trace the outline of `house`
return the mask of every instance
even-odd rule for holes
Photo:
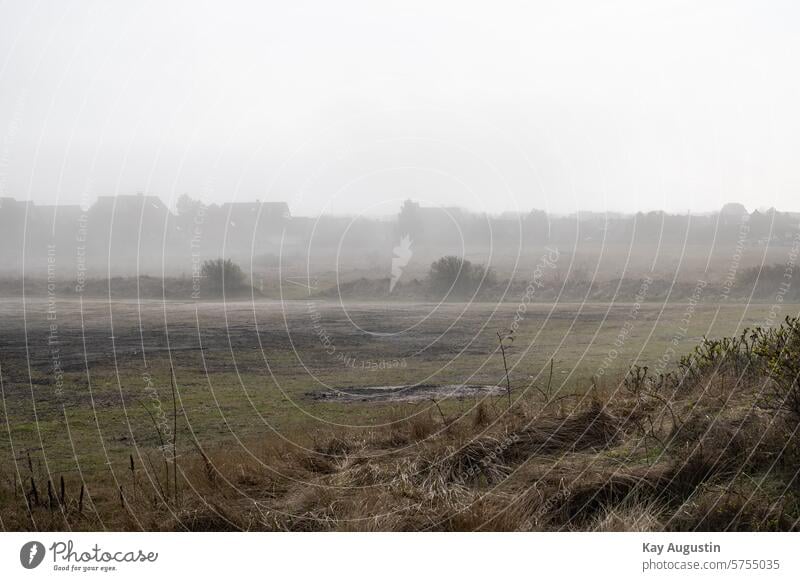
[[[246,225],[254,226],[256,222],[260,223],[278,223],[290,218],[290,214],[288,204],[284,202],[266,202],[256,201],[254,202],[232,202],[224,203],[220,208],[223,215],[227,217],[229,224],[235,227],[242,227]]]

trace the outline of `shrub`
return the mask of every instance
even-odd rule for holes
[[[245,275],[241,268],[230,259],[223,259],[206,260],[201,267],[201,275],[204,280],[209,294],[213,296],[219,296],[238,292],[245,288]]]
[[[761,343],[755,350],[758,355],[763,361],[770,380],[760,401],[762,407],[786,414],[795,423],[800,422],[800,319],[787,317],[784,324],[768,333],[769,340]]]
[[[494,281],[495,276],[493,271],[480,265],[476,265],[468,260],[455,256],[450,255],[443,257],[432,263],[429,274],[430,283],[433,289],[438,292],[464,296],[477,292],[482,285],[491,285]]]

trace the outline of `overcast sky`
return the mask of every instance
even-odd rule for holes
[[[750,209],[769,206],[800,211],[800,2],[633,1],[476,2],[274,1],[261,6],[232,2],[109,2],[5,0],[0,3],[0,195],[46,203],[87,203],[99,194],[152,192],[171,205],[182,192],[210,201],[286,200],[294,214],[395,212],[404,198],[494,212],[540,208],[552,211],[713,210],[728,201],[740,201]]]

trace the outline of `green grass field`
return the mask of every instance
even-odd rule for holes
[[[114,470],[123,470],[130,454],[159,446],[158,434],[145,406],[168,433],[174,420],[170,368],[174,368],[178,397],[178,448],[192,449],[192,444],[244,446],[256,439],[299,442],[343,428],[367,431],[429,410],[432,401],[338,401],[336,397],[320,398],[341,388],[415,384],[450,385],[455,384],[504,385],[505,379],[496,333],[517,323],[515,337],[507,353],[513,392],[523,397],[538,385],[563,394],[585,392],[595,376],[606,390],[613,391],[633,363],[669,369],[681,354],[690,351],[701,337],[730,335],[749,325],[763,325],[770,315],[769,305],[668,303],[528,305],[523,315],[515,304],[351,304],[344,307],[337,302],[195,303],[64,301],[49,309],[47,301],[6,300],[0,306],[4,323],[0,336],[3,384],[1,456],[6,467],[12,457],[25,464],[28,458],[51,474],[72,473],[113,477]],[[448,398],[446,389],[436,399],[447,413],[468,412],[477,402],[471,399]],[[780,314],[798,313],[798,306],[784,304]]]

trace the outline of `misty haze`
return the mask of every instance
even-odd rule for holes
[[[80,1],[0,5],[0,424],[0,529],[12,531],[792,531],[800,529],[800,196],[800,100],[798,6],[788,2],[649,2],[417,3],[379,7],[369,2],[229,3],[115,3]]]

